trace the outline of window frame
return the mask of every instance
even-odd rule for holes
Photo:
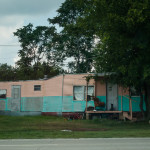
[[[0,89],[1,90],[5,90],[6,92],[5,97],[4,98],[0,97],[0,99],[6,99],[7,97],[7,89]]]
[[[34,91],[41,91],[41,85],[36,85],[34,85]],[[40,87],[38,88],[37,86],[38,86]]]
[[[73,101],[86,101],[86,85],[73,85]],[[75,87],[83,87],[83,94],[82,92],[83,96],[83,100],[76,100],[75,97],[75,92],[74,91]],[[93,87],[93,98],[95,95],[95,86],[94,85],[90,85],[87,87]],[[89,99],[92,100],[94,99]]]

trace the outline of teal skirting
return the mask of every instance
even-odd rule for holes
[[[86,107],[86,101],[79,101],[73,100],[73,96],[46,96],[44,97],[22,97],[21,100],[20,107],[20,111],[22,111],[27,112],[25,111],[31,112],[29,111],[35,112],[39,111],[40,112],[84,112]],[[118,110],[121,111],[129,111],[129,99],[123,96],[122,99],[122,106],[121,103],[121,96],[118,96]],[[11,98],[9,97],[5,99],[0,99],[0,111],[11,111]],[[132,101],[132,108],[133,112],[137,112],[140,111],[140,106],[139,108],[140,101],[140,97],[133,97],[131,98],[135,101]],[[105,106],[103,107],[96,107],[97,110],[106,110],[107,103],[106,96],[97,96],[97,97],[100,101],[105,103]],[[94,107],[94,103],[93,101],[89,101],[88,104],[88,106]],[[144,102],[143,108],[146,109],[145,103]]]

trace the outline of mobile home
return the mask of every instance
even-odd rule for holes
[[[48,79],[39,80],[23,81],[18,81],[0,82],[0,114],[21,115],[37,115],[41,114],[46,115],[62,115],[76,113],[85,113],[89,114],[96,113],[111,113],[136,112],[140,112],[140,106],[139,108],[140,98],[138,95],[133,95],[130,99],[128,90],[121,87],[116,84],[107,83],[103,82],[104,74],[98,74],[98,80],[91,79],[87,85],[86,77],[89,75],[87,74],[68,74],[64,75],[59,75],[55,77]],[[103,105],[95,105],[96,99]],[[145,104],[143,105],[144,109],[145,109]]]

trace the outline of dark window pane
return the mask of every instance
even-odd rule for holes
[[[138,91],[133,87],[130,88],[131,96],[139,96],[140,95]]]
[[[41,91],[41,85],[34,85],[34,91]]]
[[[0,88],[0,98],[6,98],[6,95],[7,91],[5,90],[1,90]]]

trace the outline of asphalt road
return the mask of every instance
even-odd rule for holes
[[[22,140],[0,140],[0,150],[150,150],[150,138],[93,138],[91,139],[28,139]]]

